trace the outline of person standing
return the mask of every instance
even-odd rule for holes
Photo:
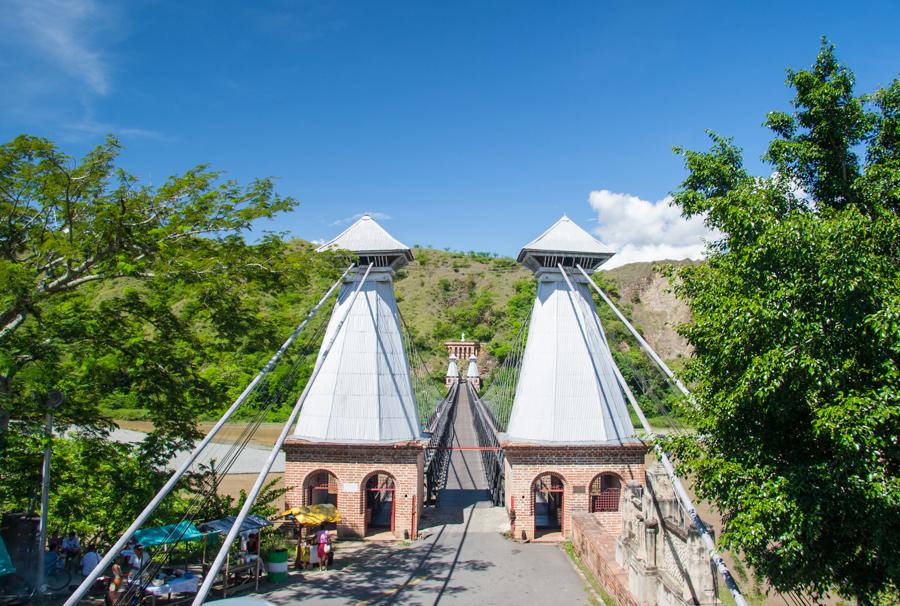
[[[101,559],[94,546],[92,545],[88,545],[81,560],[81,572],[82,576],[87,577],[96,567],[100,563]]]
[[[112,577],[108,586],[105,601],[106,606],[112,606],[116,604],[118,600],[118,595],[123,589],[125,579],[126,569],[128,565],[128,559],[124,556],[118,556],[111,568]]]
[[[319,529],[316,534],[317,549],[317,553],[319,561],[319,569],[324,571],[328,564],[328,556],[331,550],[331,539],[330,534],[323,525],[319,527]]]
[[[48,551],[54,552],[61,548],[63,539],[60,535],[58,530],[54,530],[53,534],[48,540]]]
[[[320,562],[318,554],[318,545],[315,537],[309,539],[307,548],[309,555],[309,568],[311,571],[314,567],[318,566],[321,568]]]
[[[62,541],[62,547],[67,565],[70,561],[77,559],[80,555],[81,550],[80,541],[77,535],[74,531],[70,531],[66,537]]]

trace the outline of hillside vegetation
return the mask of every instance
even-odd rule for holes
[[[482,253],[468,253],[418,248],[414,251],[415,260],[397,276],[396,289],[399,309],[434,374],[445,371],[446,353],[443,341],[459,339],[462,334],[483,344],[479,362],[488,372],[509,353],[510,344],[530,314],[535,292],[533,275],[509,257],[497,257]],[[690,354],[688,343],[674,330],[678,324],[691,321],[688,309],[670,290],[668,279],[660,270],[660,266],[669,264],[684,265],[688,261],[656,263],[634,263],[596,274],[617,304],[664,359],[675,361]],[[635,342],[602,303],[597,307],[620,350],[629,350]]]
[[[465,336],[482,344],[478,367],[489,382],[491,371],[511,353],[511,344],[527,323],[535,295],[534,277],[511,258],[482,253],[467,253],[416,247],[413,262],[399,272],[394,285],[399,309],[415,346],[427,368],[414,368],[417,373],[427,372],[436,381],[442,380],[447,362],[444,342]],[[308,243],[297,239],[287,244],[287,258],[304,265],[304,283],[277,293],[248,287],[239,295],[224,299],[214,293],[187,293],[174,303],[174,312],[201,325],[197,331],[202,349],[195,370],[220,395],[220,404],[206,410],[198,420],[214,419],[240,393],[282,341],[303,318],[336,276],[337,259],[319,259]],[[690,319],[686,307],[669,292],[668,280],[654,263],[636,263],[596,274],[600,282],[663,357],[673,362],[689,353],[687,345],[675,331],[676,324]],[[598,308],[621,367],[640,393],[647,381],[654,383],[661,393],[666,389],[625,328],[601,301]],[[139,420],[149,418],[149,411],[141,406],[141,394],[127,391],[104,399],[101,405],[105,413],[116,419]],[[304,358],[298,379],[303,382],[310,372],[330,311],[326,306],[300,340]],[[142,286],[127,278],[93,290],[90,297],[98,308]],[[215,318],[233,317],[228,323],[245,335],[238,350],[224,347],[216,331],[202,328]],[[288,416],[286,406],[270,411],[267,420],[276,421]],[[289,371],[289,364],[282,364],[274,371],[277,378]],[[236,420],[253,411],[249,409],[238,414]]]

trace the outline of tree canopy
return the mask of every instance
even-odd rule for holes
[[[242,185],[201,164],[154,187],[144,185],[116,164],[120,146],[112,137],[80,160],[69,158],[48,140],[22,135],[0,147],[0,509],[32,509],[39,491],[42,422],[47,391],[55,388],[66,396],[55,417],[62,435],[54,437],[54,451],[62,469],[51,489],[51,523],[110,536],[129,523],[166,478],[165,467],[177,450],[190,447],[198,436],[196,421],[217,415],[240,392],[349,261],[341,253],[313,254],[311,245],[268,234],[251,244],[242,237],[253,222],[293,208],[297,201],[276,193],[272,178],[258,179]],[[114,426],[111,413],[138,409],[154,428],[137,446],[107,443],[104,438]],[[177,495],[159,512],[160,520],[178,508]]]
[[[792,112],[772,112],[765,121],[775,135],[764,158],[774,168],[771,177],[754,177],[743,167],[742,152],[730,139],[711,133],[712,148],[705,152],[681,150],[689,174],[674,198],[685,216],[701,215],[722,237],[710,245],[707,263],[678,270],[675,290],[690,305],[695,323],[681,329],[696,351],[685,377],[695,384],[693,416],[700,438],[681,436],[672,441],[682,470],[692,474],[699,496],[712,500],[724,514],[723,545],[736,551],[778,591],[832,592],[867,603],[897,603],[900,584],[900,444],[900,184],[900,80],[870,95],[855,95],[853,73],[837,61],[832,45],[825,41],[812,68],[788,72],[787,84],[795,90]]]

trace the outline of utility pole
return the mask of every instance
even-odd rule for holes
[[[37,562],[36,567],[35,586],[38,593],[42,593],[45,582],[45,549],[47,533],[48,507],[50,479],[50,470],[52,443],[53,412],[62,403],[64,396],[59,390],[52,390],[47,393],[45,404],[46,408],[45,445],[43,461],[40,521],[38,535]]]

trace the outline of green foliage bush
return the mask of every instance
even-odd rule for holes
[[[692,416],[702,440],[683,436],[672,440],[682,471],[694,475],[697,494],[714,502],[724,514],[723,545],[738,552],[777,591],[833,592],[864,604],[900,602],[900,447],[900,136],[900,79],[871,95],[854,96],[852,73],[837,61],[831,46],[825,42],[811,70],[788,71],[788,84],[796,91],[793,113],[773,112],[766,121],[775,134],[766,156],[775,172],[771,177],[753,177],[744,169],[740,150],[728,139],[713,134],[710,152],[682,151],[689,174],[674,199],[686,216],[702,215],[723,237],[710,246],[708,262],[677,271],[676,292],[690,304],[695,322],[682,330],[696,351],[685,372],[696,387]]]

